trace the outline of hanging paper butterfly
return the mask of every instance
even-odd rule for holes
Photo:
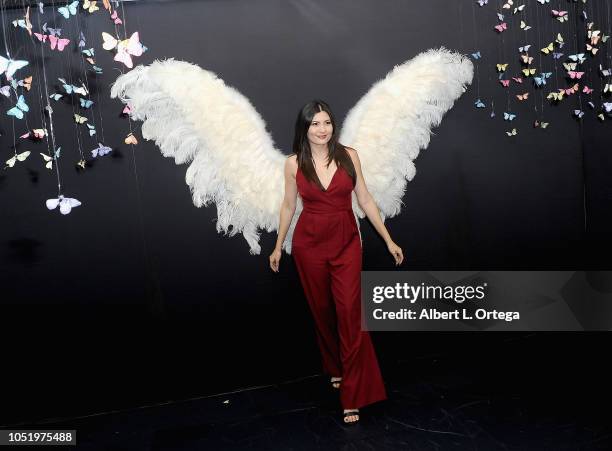
[[[80,48],[85,47],[86,43],[85,37],[82,31],[81,30],[78,44],[78,48]]]
[[[611,76],[612,74],[612,68],[607,69],[603,69],[603,67],[600,63],[599,68],[602,77]]]
[[[477,53],[473,53],[471,54],[474,59],[476,59],[476,60],[481,58],[481,52],[479,51],[475,52]]]
[[[526,55],[521,55],[521,59],[523,63],[528,65],[532,63],[534,58],[530,56]]]
[[[510,121],[514,120],[517,115],[512,113],[504,112],[504,120],[509,121]]]
[[[19,95],[18,100],[16,106],[7,111],[7,115],[16,117],[18,119],[23,119],[24,115],[24,112],[28,112],[30,107],[26,104],[25,99],[23,95]]]
[[[535,75],[537,69],[535,68],[524,68],[523,70],[522,68],[522,73],[527,77],[534,75]]]
[[[595,47],[594,47],[587,43],[586,46],[587,51],[591,52],[593,56],[594,55],[598,52],[599,49]]]
[[[562,53],[553,52],[553,59],[560,59],[564,54]]]
[[[511,137],[512,136],[516,136],[517,134],[517,130],[518,129],[514,128],[510,131],[506,131],[507,136]]]
[[[43,2],[39,2],[38,4],[39,8],[39,12],[41,15],[44,14],[44,4]]]
[[[82,205],[80,201],[74,198],[70,198],[60,195],[58,198],[46,200],[46,206],[49,210],[53,210],[59,206],[60,214],[66,215],[70,213],[72,209],[81,205]]]
[[[517,83],[518,83],[522,84],[523,80],[521,77],[512,77],[512,81],[513,80]]]
[[[494,26],[495,30],[499,32],[500,33],[507,29],[507,23],[505,22],[501,22],[503,23]]]
[[[63,97],[63,95],[58,93],[54,93],[49,96],[49,97],[56,101]]]
[[[97,1],[84,0],[83,5],[83,9],[87,10],[90,14],[91,14],[96,11],[100,9],[99,8],[96,4],[97,4]]]
[[[102,68],[101,68],[98,66],[94,65],[88,69],[96,73],[97,74],[102,74],[103,72]]]
[[[549,0],[537,0],[539,3],[543,5],[544,3],[548,3],[551,1]]]
[[[10,90],[11,86],[9,85],[7,85],[0,88],[0,94],[4,95],[5,97],[9,97],[10,95]]]
[[[524,10],[525,6],[526,5],[522,5],[520,6],[515,8],[514,7],[513,14],[517,14],[517,12],[522,12]]]
[[[579,85],[577,82],[575,85],[569,88],[564,88],[566,89],[560,88],[560,91],[564,91],[567,96],[568,94],[568,96],[577,92],[578,90],[579,92]]]
[[[557,38],[555,40],[555,44],[556,42],[559,46],[559,48],[562,48],[564,45],[564,41],[562,36],[561,33],[558,33]]]
[[[498,64],[500,63],[496,64],[496,68],[498,72],[504,72],[507,68],[509,64],[510,63]]]
[[[75,113],[74,115],[74,119],[76,123],[81,124],[82,124],[89,120],[85,117]]]
[[[482,99],[477,99],[475,102],[475,107],[478,108],[485,108],[485,104],[480,100]]]
[[[23,19],[14,20],[12,23],[15,27],[19,26],[20,27],[26,29],[30,36],[32,35],[32,25],[30,21],[29,14],[30,8],[28,5],[26,13]]]
[[[0,56],[0,75],[5,72],[7,80],[11,80],[16,71],[24,67],[30,63],[24,60],[15,60],[11,59],[7,53],[8,58],[3,58],[5,57]]]
[[[572,79],[579,79],[583,76],[585,72],[568,71],[568,76]]]
[[[553,16],[558,20],[563,23],[564,21],[568,21],[568,11],[558,11],[553,9],[552,12],[551,10]]]
[[[523,101],[528,99],[529,92],[528,94],[528,92],[524,92],[526,93],[516,95],[519,101]]]
[[[67,19],[72,15],[76,15],[79,2],[80,1],[76,0],[71,3],[68,4],[64,7],[60,7],[59,6],[58,11],[63,17]]]
[[[92,136],[96,134],[95,126],[88,124],[86,124],[89,130],[89,135]]]
[[[552,92],[548,94],[547,99],[556,101],[560,101],[562,100],[564,95],[564,91],[563,90],[559,92]]]
[[[68,84],[65,79],[61,78],[57,79],[62,83],[63,87],[68,94],[72,93],[84,95],[90,94],[89,93],[87,89],[83,84],[81,87],[77,87],[71,84]]]
[[[118,17],[116,9],[111,15],[110,17],[114,22],[114,24],[119,25],[123,23],[121,19]],[[489,0],[485,0],[487,1]]]
[[[48,35],[48,40],[49,38],[51,50],[55,50],[56,46],[58,51],[63,51],[66,46],[70,43],[70,39],[64,38],[59,38],[53,35]]]
[[[504,21],[504,15],[500,13],[497,13],[498,20],[500,21]]]
[[[54,153],[54,156],[52,157],[44,153],[40,153],[45,162],[45,167],[51,171],[53,163],[56,159],[60,158],[61,148],[60,146]]]
[[[44,138],[47,134],[47,130],[45,129],[33,129],[30,133],[30,131],[20,136],[20,138],[27,138],[31,136],[36,139],[40,139]]]
[[[104,31],[102,34],[103,40],[103,49],[108,50],[117,49],[117,53],[114,58],[115,61],[121,62],[129,68],[133,67],[131,56],[141,56],[143,52],[143,47],[139,40],[139,32],[134,32],[129,39],[123,40],[119,40]]]
[[[126,104],[122,111],[122,114],[128,115],[130,114],[132,110],[130,105],[128,104]]]
[[[131,144],[135,145],[139,143],[138,142],[135,136],[131,133],[130,132],[124,140],[125,144]]]
[[[519,47],[519,52],[528,52],[530,47],[531,47],[530,43],[529,45],[527,45]]]
[[[501,86],[508,87],[509,87],[510,81],[511,80],[507,80],[501,79],[498,81],[503,85]]]
[[[554,50],[554,46],[552,42],[549,45],[541,49],[541,52],[545,54],[548,54]]]
[[[98,143],[98,148],[93,149],[91,152],[93,157],[95,158],[99,156],[104,156],[111,152],[113,148],[106,146],[105,147],[102,143]]]
[[[47,27],[47,23],[45,22],[43,25],[42,29],[44,33],[47,33],[58,37],[61,35],[62,29],[60,28],[55,28]]]
[[[546,73],[542,73],[538,76],[534,76],[534,83],[536,87],[546,85],[546,79],[551,77],[552,76],[552,72],[548,72]]]
[[[90,49],[85,49],[81,50],[82,53],[89,57],[93,57],[95,53],[94,50],[94,48],[88,48]]]
[[[477,2],[481,8],[483,6],[486,4],[488,4],[488,0],[477,0]]]
[[[80,102],[80,106],[83,108],[90,108],[93,104],[94,102],[88,99],[80,98],[79,97]]]
[[[532,28],[530,27],[532,26],[527,25],[522,19],[520,23],[520,28],[526,31]]]
[[[513,0],[506,0],[508,1],[504,4],[503,4],[502,8],[506,9],[510,9],[511,8],[513,4]]]
[[[580,110],[574,110],[574,115],[578,117],[578,118],[582,118],[584,116],[584,112]]]
[[[13,157],[6,161],[6,167],[14,167],[15,163],[18,161],[25,161],[25,159],[29,156],[31,152],[27,151],[22,153],[14,155]]]
[[[540,128],[545,129],[548,127],[549,123],[547,122],[541,122],[537,120],[535,120],[534,123],[534,128]]]

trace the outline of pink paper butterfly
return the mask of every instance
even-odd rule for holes
[[[568,71],[568,75],[569,75],[571,79],[580,79],[584,74],[584,72]]]
[[[503,22],[501,24],[497,25],[494,27],[497,31],[501,33],[502,32],[507,29],[507,23]]]
[[[568,11],[558,11],[553,9],[552,12],[553,15],[556,16],[562,17],[568,14]]]
[[[585,85],[583,88],[583,92],[589,94],[591,94],[593,91],[593,89],[588,87]]]
[[[116,9],[115,12],[114,10],[111,16],[111,19],[115,21],[113,22],[118,25],[122,24],[122,20],[118,17]]]
[[[38,33],[34,32],[36,33],[33,33],[38,39],[41,42],[46,42],[46,40],[48,36],[46,34],[42,34]]]
[[[70,39],[63,38],[59,38],[53,35],[48,35],[50,42],[51,49],[53,50],[57,47],[58,51],[63,51],[66,45],[70,44]]]
[[[508,87],[510,83],[510,80],[499,80],[499,81],[504,87]]]
[[[523,81],[521,77],[512,77],[513,80],[517,83],[522,83]]]

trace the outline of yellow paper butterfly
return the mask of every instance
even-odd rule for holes
[[[97,2],[97,1],[84,0],[83,7],[83,9],[87,10],[90,13],[92,13],[100,9],[96,6]]]
[[[605,119],[604,115],[602,114],[604,113],[600,113],[599,115],[598,113],[598,118],[602,121],[606,120]]]
[[[562,36],[561,33],[558,33],[558,35],[554,42],[558,43],[561,47],[563,45],[564,41]]]
[[[29,156],[31,152],[27,151],[22,153],[14,155],[13,157],[6,161],[7,166],[13,168],[16,162],[17,161],[23,161]]]
[[[561,101],[563,98],[564,92],[554,93],[556,92],[552,92],[548,94],[547,99],[552,99],[556,101]]]
[[[515,136],[517,135],[517,131],[516,128],[513,128],[511,132],[506,131],[507,136]]]
[[[85,169],[85,165],[86,163],[84,159],[82,159],[77,162],[77,166],[79,166],[83,169]]]
[[[544,122],[540,122],[537,120],[535,120],[534,125],[535,128],[541,128],[546,129],[549,124],[550,123]]]
[[[536,68],[525,68],[523,69],[522,70],[523,74],[526,76],[534,75],[536,72]]]
[[[563,63],[564,68],[568,71],[573,71],[576,69],[577,65],[577,63]]]
[[[83,124],[85,122],[89,120],[87,118],[75,113],[74,116],[75,122],[79,124]]]
[[[522,19],[520,23],[520,28],[525,30],[526,31],[532,28],[526,24]]]
[[[541,49],[541,52],[545,53],[543,54],[548,54],[554,50],[554,46],[552,42],[546,47]]]
[[[499,72],[504,72],[506,69],[508,65],[508,63],[504,63],[506,64],[496,64],[497,70]]]

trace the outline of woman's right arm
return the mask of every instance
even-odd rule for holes
[[[280,207],[280,217],[277,241],[274,249],[270,257],[270,266],[273,271],[278,272],[280,258],[282,254],[282,245],[286,236],[296,208],[297,192],[296,178],[295,177],[297,170],[297,162],[295,156],[289,156],[286,160],[284,168],[284,176],[285,184],[284,197]]]

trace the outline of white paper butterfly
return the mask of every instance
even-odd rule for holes
[[[57,198],[51,199],[46,200],[46,207],[50,210],[56,209],[59,204],[59,209],[61,214],[66,215],[70,213],[72,209],[81,205],[81,202],[74,198],[69,198],[61,195]]]

